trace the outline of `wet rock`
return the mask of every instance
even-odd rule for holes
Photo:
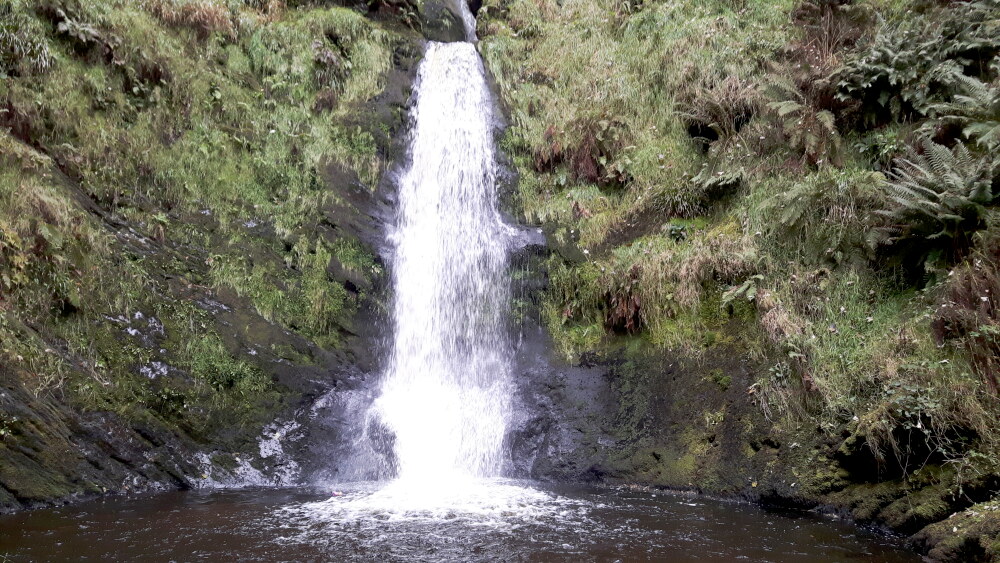
[[[190,486],[190,482],[184,475],[194,473],[195,469],[188,461],[196,449],[195,443],[182,436],[153,426],[137,428],[112,413],[80,413],[56,396],[37,396],[29,392],[7,373],[0,372],[0,405],[7,430],[0,445],[0,510],[4,511],[48,505],[57,500],[80,499],[114,491],[135,492]]]
[[[911,538],[911,544],[922,551],[926,551],[931,560],[942,561],[985,562],[1000,560],[1000,500],[976,504],[965,510],[951,514],[948,518],[926,527]]]
[[[519,415],[512,425],[509,436],[516,473],[521,476],[553,481],[567,481],[590,480],[593,476],[593,467],[607,459],[604,444],[615,443],[608,431],[608,421],[615,408],[606,375],[608,366],[570,366],[556,358],[550,338],[541,327],[530,321],[524,326],[515,360],[518,388]]]
[[[458,3],[465,0],[423,0],[420,4],[420,12],[423,34],[428,40],[442,42],[457,42],[466,40],[466,32]]]

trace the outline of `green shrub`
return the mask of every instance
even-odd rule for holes
[[[793,251],[795,259],[807,263],[819,262],[837,264],[867,261],[871,256],[866,234],[876,223],[873,217],[874,211],[885,206],[884,186],[885,178],[880,173],[861,170],[842,170],[827,168],[802,178],[789,189],[766,202],[762,211],[771,218],[771,232],[778,244]]]
[[[908,145],[906,141],[907,135],[906,130],[900,127],[884,127],[863,134],[854,142],[852,148],[874,169],[878,171],[886,171],[892,168],[892,164],[895,159],[904,154]]]
[[[267,389],[271,384],[270,380],[259,368],[235,358],[228,352],[220,339],[215,335],[206,335],[201,338],[195,338],[189,341],[185,350],[188,370],[195,379],[208,385],[217,391],[234,392],[240,395],[247,395],[259,393]]]
[[[773,100],[767,106],[780,125],[790,148],[800,154],[809,164],[816,166],[826,163],[837,163],[840,159],[841,142],[837,129],[835,115],[831,111],[814,107],[804,93],[789,79],[782,77],[774,77],[767,91],[768,96]]]
[[[901,21],[885,23],[868,48],[855,53],[838,73],[839,98],[860,100],[868,122],[884,123],[887,117],[906,119],[928,115],[933,105],[950,99],[960,88],[963,75],[979,77],[989,76],[991,60],[1000,53],[1000,20],[996,16],[1000,4],[999,0],[981,0],[967,3],[953,3]]]
[[[950,102],[937,104],[931,107],[944,123],[955,123],[961,126],[963,135],[972,142],[989,152],[1000,148],[1000,79],[996,79],[990,84],[972,77],[962,76],[958,78],[959,91]],[[1000,57],[994,64],[1000,69]]]
[[[909,158],[898,160],[898,168],[890,174],[889,188],[890,208],[879,211],[890,223],[873,232],[876,244],[895,246],[907,266],[922,264],[928,272],[953,263],[966,255],[972,244],[972,234],[986,227],[986,206],[993,204],[998,196],[998,161],[974,156],[963,144],[957,144],[952,150],[926,139],[920,145],[920,152],[911,149]]]
[[[950,344],[965,351],[971,360],[972,368],[994,394],[1000,392],[1000,303],[1000,243],[995,236],[986,235],[981,248],[977,249],[970,258],[955,268],[943,288],[935,308],[932,320],[932,328],[938,345]]]

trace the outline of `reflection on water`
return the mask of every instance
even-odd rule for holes
[[[147,560],[358,561],[631,561],[916,562],[920,558],[899,549],[896,541],[845,524],[813,516],[769,513],[748,505],[674,494],[562,486],[550,487],[509,481],[429,486],[425,489],[361,484],[339,491],[272,490],[172,493],[127,500],[103,500],[71,507],[0,517],[0,561],[101,560],[143,559]]]

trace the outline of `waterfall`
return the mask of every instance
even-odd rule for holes
[[[421,482],[500,476],[504,462],[503,443],[511,406],[511,350],[506,323],[509,308],[508,255],[513,232],[498,212],[496,186],[498,166],[494,144],[496,128],[495,107],[481,59],[472,43],[430,43],[417,72],[407,164],[399,175],[397,220],[391,233],[394,343],[378,396],[369,413],[370,423],[379,424],[392,445],[395,475],[400,481]]]
[[[459,12],[465,28],[466,36],[466,41],[474,43],[478,41],[476,29],[477,26],[475,17],[471,11],[467,0],[453,0]]]

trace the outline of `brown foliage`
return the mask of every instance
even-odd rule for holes
[[[792,12],[792,20],[805,31],[804,36],[800,45],[800,54],[808,62],[828,68],[835,64],[838,52],[854,46],[863,35],[871,16],[866,7],[854,4],[853,0],[805,0]]]
[[[231,39],[236,37],[236,29],[230,11],[223,3],[212,0],[194,0],[190,1],[168,0],[147,0],[146,7],[148,11],[167,25],[193,29],[201,40],[207,39],[211,35],[217,32]]]
[[[30,117],[22,112],[9,101],[5,101],[0,107],[0,127],[6,130],[15,138],[29,145],[38,147],[37,133]]]
[[[596,184],[604,186],[623,187],[631,178],[627,171],[615,162],[623,146],[624,125],[618,122],[604,119],[588,119],[579,121],[572,125],[569,135],[556,131],[554,126],[550,126],[544,134],[543,147],[534,153],[534,167],[537,172],[548,172],[565,163],[575,181]]]
[[[974,369],[993,393],[1000,391],[998,376],[1000,372],[1000,241],[993,240],[991,244],[979,251],[953,270],[944,294],[939,302],[932,321],[933,334],[939,344],[952,343],[968,351]]]
[[[838,121],[843,121],[844,114],[856,110],[853,103],[836,99],[836,86],[830,78],[832,72],[842,64],[842,55],[856,45],[871,27],[872,13],[867,6],[856,4],[851,0],[805,0],[792,13],[793,22],[803,30],[802,38],[788,46],[783,53],[790,76],[801,91],[808,105],[819,110],[833,111],[838,117]]]
[[[537,172],[545,172],[550,171],[560,164],[563,159],[563,149],[562,145],[558,140],[554,126],[549,126],[544,134],[544,146],[534,153],[534,167]]]
[[[313,109],[314,113],[322,113],[327,111],[331,111],[336,108],[339,100],[339,96],[337,92],[331,89],[323,89],[318,93],[314,102]]]
[[[605,323],[608,329],[621,333],[633,334],[642,328],[641,300],[638,294],[637,287],[640,281],[642,270],[641,266],[637,264],[632,266],[624,280],[621,280],[617,287],[607,293],[605,297],[607,304]]]
[[[703,143],[703,149],[707,151],[709,144],[717,140],[732,138],[747,124],[759,110],[761,98],[756,85],[750,81],[735,75],[730,75],[720,80],[716,76],[692,76],[692,86],[679,92],[678,105],[685,109],[684,120],[689,135]]]

